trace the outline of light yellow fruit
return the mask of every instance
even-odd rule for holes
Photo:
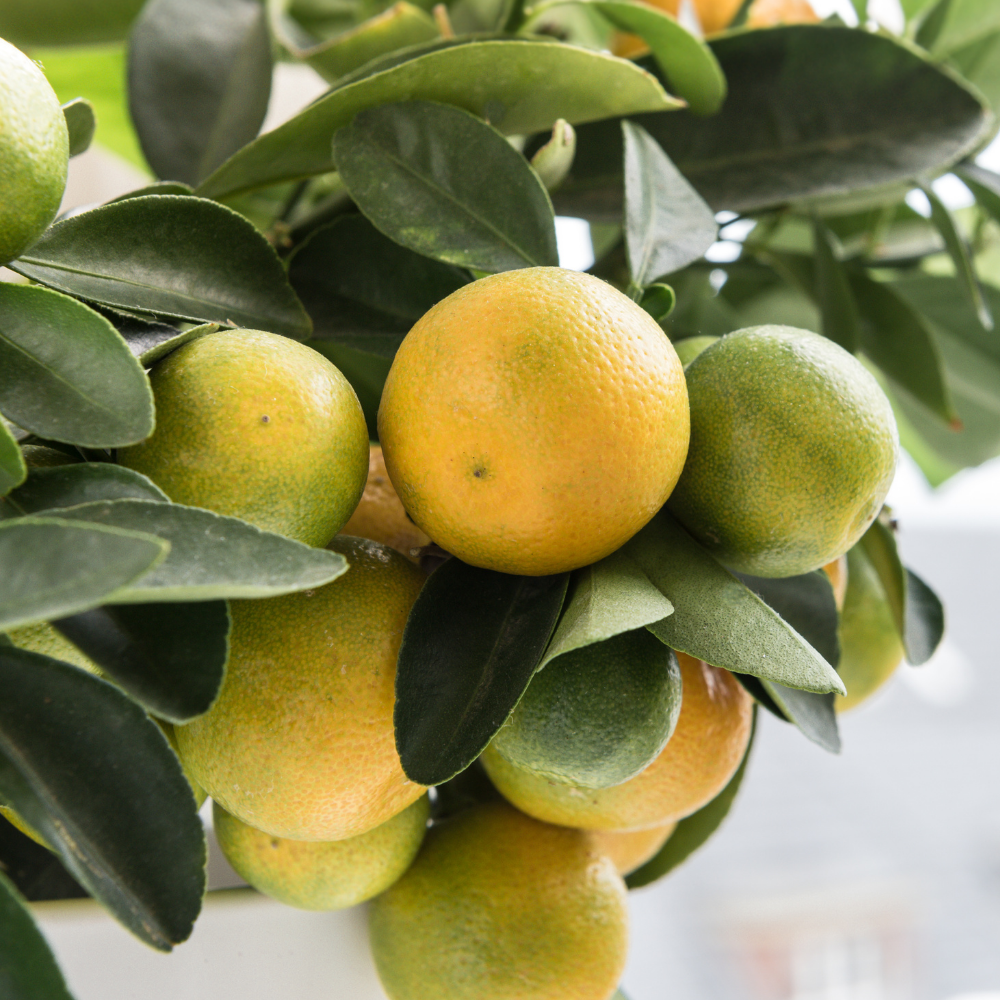
[[[590,831],[590,835],[597,850],[611,859],[619,873],[624,876],[633,872],[655,856],[676,828],[675,821],[666,824],[643,830],[627,832],[603,831]]]
[[[711,800],[725,787],[742,760],[751,735],[752,699],[732,674],[678,652],[683,684],[683,699],[676,729],[661,754],[639,775],[619,785],[594,791],[552,782],[510,764],[490,745],[480,758],[496,788],[515,806],[529,815],[548,822],[591,830],[640,830],[663,825],[689,815]]]
[[[351,567],[343,577],[319,589],[276,598],[231,602],[230,659],[222,691],[210,711],[187,725],[174,727],[182,757],[195,779],[224,809],[246,823],[276,837],[316,841],[340,840],[359,835],[381,824],[419,798],[426,789],[406,779],[396,751],[393,726],[394,688],[397,656],[406,619],[423,582],[423,573],[399,554],[374,542],[340,535],[329,547],[345,555]]]
[[[623,971],[627,947],[627,913],[624,884],[609,858],[597,852],[586,832],[542,824],[499,802],[473,808],[432,829],[414,864],[399,881],[370,905],[370,938],[377,971],[390,1000],[609,1000]]]
[[[551,266],[507,271],[466,285],[431,308],[408,333],[395,357],[384,388],[379,413],[379,434],[390,478],[408,514],[440,547],[473,565],[519,575],[546,575],[587,565],[613,552],[648,522],[669,495],[683,466],[688,440],[687,395],[681,365],[669,340],[647,313],[613,287],[588,275]]]

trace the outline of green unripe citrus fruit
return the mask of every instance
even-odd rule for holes
[[[428,796],[424,796],[380,825],[358,836],[331,842],[313,842],[278,838],[255,829],[232,816],[214,802],[213,809],[215,831],[220,847],[233,868],[253,887],[287,905],[308,910],[324,911],[347,908],[374,897],[398,880],[411,864],[424,838],[429,810]]]
[[[489,803],[468,810],[431,829],[420,854],[404,876],[370,905],[370,938],[377,971],[390,1000],[609,1000],[624,969],[627,945],[627,913],[624,884],[610,859],[596,851],[586,832],[539,823],[502,803]]]
[[[69,153],[68,131],[64,115],[55,93],[36,64],[12,45],[0,38],[0,204],[0,266],[16,258],[36,240],[56,216],[66,184]]]
[[[767,577],[791,576],[814,570],[847,551],[860,538],[879,511],[894,476],[898,452],[898,436],[891,406],[875,379],[856,358],[831,341],[811,332],[780,326],[762,326],[730,333],[700,353],[685,371],[691,410],[691,443],[685,468],[667,505],[685,527],[721,561],[739,571]]]
[[[674,729],[681,704],[681,677],[674,654],[644,627],[556,657],[536,674],[508,721],[493,738],[492,747],[509,762],[545,779],[584,788],[604,788],[622,783],[642,771],[660,753]]]
[[[153,435],[141,444],[118,450],[121,464],[147,475],[176,502],[230,515],[313,546],[324,546],[349,519],[361,496],[368,472],[369,442],[363,413],[352,387],[330,361],[308,347],[284,337],[251,329],[212,334],[184,345],[156,365],[150,375],[156,404],[157,426]]]

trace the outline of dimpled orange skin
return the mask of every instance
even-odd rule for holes
[[[682,470],[690,434],[687,395],[681,364],[667,337],[648,314],[611,286],[592,276],[558,268],[530,268],[501,273],[469,284],[435,305],[409,332],[396,355],[382,394],[378,430],[390,479],[410,517],[441,547],[472,565],[520,575],[546,575],[588,565],[616,550],[650,520],[668,497]]]
[[[592,830],[641,830],[678,820],[700,809],[723,789],[741,762],[751,736],[753,700],[731,673],[677,652],[683,683],[682,705],[675,732],[660,755],[642,773],[617,786],[599,790],[582,789],[550,782],[507,763],[490,745],[480,757],[492,782],[505,798],[522,811],[543,821]]]
[[[587,833],[540,823],[497,801],[470,809],[431,830],[414,864],[394,886],[373,901],[370,910],[370,942],[378,974],[390,1000],[607,1000],[614,992],[625,965],[628,931],[625,886],[610,859],[595,850]]]
[[[325,546],[349,518],[362,494],[368,462],[368,435],[361,406],[350,384],[333,364],[311,348],[281,336],[251,329],[216,333],[183,345],[154,367],[150,375],[157,409],[157,430],[144,443],[118,450],[118,462],[151,478],[173,501],[236,517],[312,546]]]
[[[636,831],[589,831],[596,850],[610,858],[622,876],[630,874],[655,856],[676,828],[676,822],[671,822],[663,825]]]
[[[249,825],[277,837],[316,841],[352,838],[384,822],[419,798],[426,790],[405,778],[394,744],[393,715],[396,661],[405,621],[425,576],[398,553],[371,541],[339,536],[329,546],[346,557],[351,567],[339,580],[315,590],[275,598],[231,602],[232,624],[228,673],[218,700],[208,713],[175,731],[183,760],[197,782],[226,810]]]

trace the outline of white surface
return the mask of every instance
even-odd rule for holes
[[[994,459],[976,468],[961,471],[936,490],[931,488],[911,457],[902,451],[895,479],[887,498],[895,516],[904,529],[916,528],[945,528],[966,531],[1000,531],[1000,459]]]

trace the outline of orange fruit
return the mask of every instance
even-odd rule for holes
[[[368,476],[360,502],[351,517],[341,530],[342,534],[374,540],[394,549],[413,562],[419,562],[421,548],[430,544],[430,538],[409,519],[395,491],[387,473],[381,446],[377,444],[370,444]]]
[[[611,859],[619,873],[624,876],[633,872],[655,856],[676,828],[676,822],[670,822],[663,825],[635,831],[590,831],[591,839],[598,851]]]
[[[821,19],[807,0],[754,0],[748,11],[746,23],[748,28],[763,28],[783,24],[818,23]]]
[[[683,686],[683,699],[675,731],[659,756],[640,774],[617,786],[596,790],[558,784],[509,763],[490,745],[480,758],[496,788],[518,809],[543,821],[592,830],[640,830],[663,825],[689,815],[710,801],[725,787],[742,760],[751,735],[752,699],[731,673],[678,652]]]
[[[410,330],[395,357],[384,388],[378,418],[379,434],[390,478],[408,514],[437,544],[469,564],[513,574],[546,575],[587,565],[616,550],[650,520],[669,495],[684,465],[689,431],[686,388],[680,362],[666,335],[647,313],[616,289],[592,276],[559,268],[537,267],[504,272],[468,284],[435,305]]]
[[[397,656],[407,616],[423,582],[424,574],[399,554],[374,542],[340,535],[329,547],[347,557],[350,568],[343,577],[318,589],[275,598],[231,602],[232,625],[228,672],[218,699],[208,713],[175,730],[181,755],[192,776],[225,810],[250,825],[276,837],[317,841],[339,840],[359,835],[383,823],[424,794],[424,788],[406,779],[396,751],[393,726],[394,687]]]
[[[834,592],[835,603],[838,611],[842,610],[848,585],[848,566],[847,557],[843,555],[822,566],[823,570],[829,579]]]
[[[609,858],[595,851],[587,833],[537,822],[502,803],[488,803],[466,811],[431,829],[419,856],[403,877],[370,905],[370,941],[378,975],[390,1000],[607,1000],[613,993],[624,969],[627,947],[627,911],[624,884]]]

